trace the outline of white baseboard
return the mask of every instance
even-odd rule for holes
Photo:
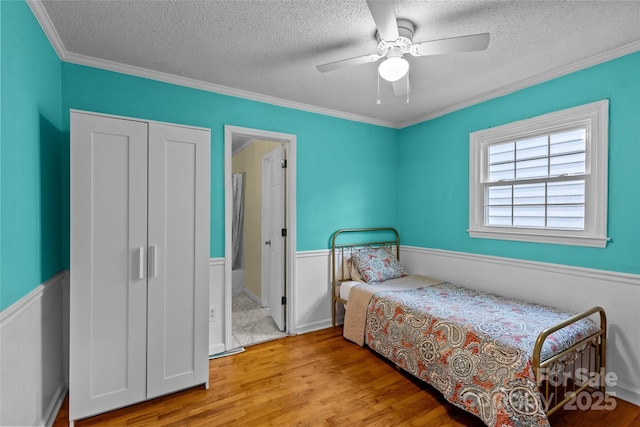
[[[324,320],[316,322],[300,325],[298,325],[297,334],[302,334],[307,333],[332,327],[331,320]]]
[[[246,296],[248,297],[257,304],[262,307],[264,307],[263,303],[262,303],[261,299],[248,289],[246,287],[243,291]]]
[[[64,301],[65,287],[68,287],[68,274],[61,272],[35,288],[27,295],[3,311],[0,315],[1,364],[2,380],[0,384],[0,425],[52,425],[66,394],[67,388],[67,380],[64,366],[68,365],[65,348],[65,328]]]
[[[209,354],[210,356],[216,354],[221,353],[225,351],[225,344],[223,343],[217,343],[213,345],[210,345],[209,348]]]
[[[618,384],[620,385],[607,388],[607,393],[614,393],[617,398],[621,399],[634,404],[637,406],[640,406],[640,391],[636,390],[637,391],[630,390],[630,387]]]
[[[48,408],[44,411],[44,415],[43,419],[44,421],[43,425],[48,426],[52,426],[63,404],[68,391],[68,386],[67,382],[63,382],[59,387],[50,403]]]

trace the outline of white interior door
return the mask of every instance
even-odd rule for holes
[[[146,398],[146,359],[147,297],[146,257],[147,239],[147,123],[71,112],[71,230],[70,323],[70,398],[69,417],[73,420],[141,401]]]
[[[282,167],[285,160],[285,147],[281,144],[275,149],[264,155],[262,160],[263,170],[262,222],[263,236],[265,241],[262,264],[264,269],[263,279],[268,283],[263,287],[267,292],[267,300],[270,314],[279,329],[284,332],[285,326],[285,305],[282,301],[285,296],[285,271],[286,235],[283,235],[283,230],[286,230],[285,203],[285,180],[286,168]]]
[[[208,381],[208,311],[210,176],[210,131],[155,123],[149,125],[149,224],[148,301],[148,334],[147,397],[151,398]]]

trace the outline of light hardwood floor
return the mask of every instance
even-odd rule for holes
[[[198,387],[77,422],[76,426],[111,426],[115,425],[140,426],[257,426],[269,425],[286,426],[420,426],[479,427],[484,425],[480,420],[448,403],[430,386],[414,381],[367,349],[348,342],[341,336],[342,328],[332,328],[311,333],[289,337],[252,346],[242,353],[210,361],[210,390]],[[640,427],[640,407],[617,399],[616,409],[609,411],[562,411],[553,415],[550,420],[553,427],[582,426]],[[68,408],[66,400],[53,426],[67,425]]]

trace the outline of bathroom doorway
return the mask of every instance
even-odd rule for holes
[[[292,331],[293,295],[293,255],[295,251],[295,214],[295,193],[290,190],[295,187],[294,163],[291,158],[295,148],[295,136],[229,126],[225,126],[225,189],[229,189],[225,195],[225,267],[225,349],[229,350],[285,336]]]

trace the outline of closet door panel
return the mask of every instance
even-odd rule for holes
[[[210,138],[209,131],[152,123],[150,127],[149,148],[149,245],[150,249],[148,295],[149,300],[148,327],[148,398],[206,382],[208,378],[208,331],[209,187]]]
[[[71,200],[70,353],[70,419],[80,418],[143,400],[146,396],[146,274],[140,275],[140,265],[145,262],[147,234],[147,125],[143,123],[73,112],[71,119]]]

